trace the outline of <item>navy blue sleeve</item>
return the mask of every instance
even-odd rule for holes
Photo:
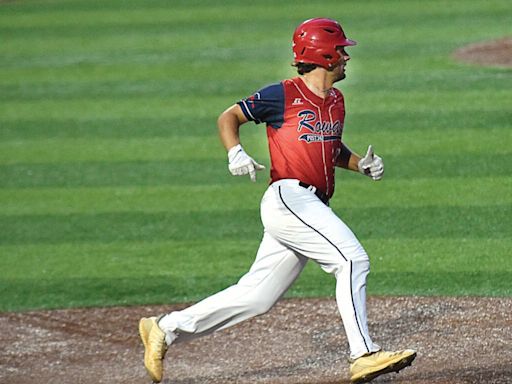
[[[240,100],[237,104],[241,107],[244,114],[248,120],[253,121],[258,124],[264,122],[275,128],[281,127],[284,115],[284,89],[283,84],[277,83],[265,87],[255,93],[250,97]]]

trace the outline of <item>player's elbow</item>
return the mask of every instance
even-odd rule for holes
[[[239,126],[243,124],[248,121],[240,106],[237,104],[235,104],[230,107],[221,113],[217,121],[219,128],[222,126]]]
[[[239,127],[244,121],[243,113],[238,105],[234,105],[223,112],[218,118],[217,122],[219,134],[221,140],[226,150],[227,150],[240,143],[239,134]]]
[[[220,114],[217,120],[217,124],[219,131],[238,125],[237,122],[236,118],[232,117],[234,116],[226,110]]]

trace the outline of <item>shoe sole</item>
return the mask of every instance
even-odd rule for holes
[[[380,370],[373,372],[363,376],[362,377],[352,381],[353,384],[360,384],[369,382],[377,377],[387,373],[394,372],[398,373],[401,370],[411,365],[416,356],[416,351],[414,353],[400,360],[385,367]]]

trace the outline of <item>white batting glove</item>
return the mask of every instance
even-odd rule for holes
[[[245,175],[249,174],[251,181],[256,182],[256,172],[265,169],[265,166],[258,163],[246,153],[240,144],[239,144],[232,148],[228,152],[228,157],[229,163],[228,167],[231,174],[236,176]]]
[[[358,166],[359,172],[370,177],[374,180],[379,180],[382,178],[384,171],[384,165],[382,160],[379,156],[375,155],[373,150],[372,145],[369,145],[366,155],[358,162]]]

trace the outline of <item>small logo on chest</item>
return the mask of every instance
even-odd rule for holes
[[[303,105],[303,102],[301,98],[295,98],[292,104],[293,105]]]

